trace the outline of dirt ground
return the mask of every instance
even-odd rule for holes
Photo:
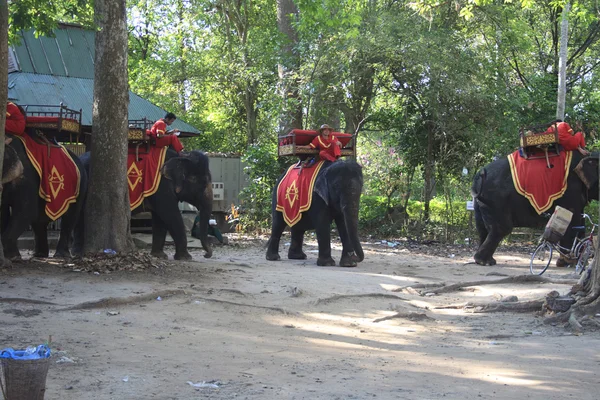
[[[44,343],[51,335],[52,361],[47,380],[46,399],[373,399],[597,399],[600,388],[600,332],[588,327],[583,335],[575,335],[561,326],[544,325],[542,317],[533,313],[475,313],[471,310],[434,308],[469,302],[497,302],[515,294],[520,301],[540,298],[554,289],[566,294],[570,285],[539,283],[476,286],[462,291],[429,296],[397,289],[420,283],[453,283],[528,274],[527,253],[503,250],[496,254],[499,264],[489,268],[466,263],[472,260],[472,249],[436,244],[392,247],[377,240],[365,244],[365,260],[356,268],[316,267],[316,241],[307,241],[307,261],[287,261],[286,239],[282,239],[282,262],[265,261],[265,241],[230,237],[230,245],[216,248],[212,259],[204,259],[200,251],[194,252],[194,262],[157,262],[140,269],[121,264],[118,271],[108,271],[99,261],[98,268],[58,263],[52,260],[34,260],[16,264],[13,269],[0,271],[0,348]],[[572,270],[551,268],[544,274],[551,277],[572,276]],[[335,244],[334,258],[340,259],[340,243]]]

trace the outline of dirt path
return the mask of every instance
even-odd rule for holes
[[[570,286],[558,284],[486,285],[429,297],[395,289],[411,285],[495,279],[528,273],[526,254],[500,253],[495,268],[463,264],[470,260],[470,250],[448,247],[391,248],[380,244],[366,245],[366,260],[354,269],[316,267],[316,243],[308,241],[308,261],[266,262],[262,243],[248,243],[232,240],[233,245],[215,249],[214,258],[206,261],[199,252],[192,263],[169,263],[168,269],[151,267],[143,271],[73,272],[76,267],[24,263],[0,274],[0,348],[42,343],[51,335],[54,354],[47,384],[47,399],[83,400],[114,399],[434,399],[526,399],[596,399],[600,388],[599,361],[600,333],[592,330],[576,337],[561,327],[542,325],[542,318],[530,313],[521,314],[505,313],[482,314],[456,309],[437,309],[433,307],[470,302],[495,302],[515,294],[521,301],[539,298],[553,289],[565,294]],[[550,269],[547,276],[568,276],[571,271]],[[197,389],[187,382],[207,386]],[[339,247],[333,254],[339,260]]]

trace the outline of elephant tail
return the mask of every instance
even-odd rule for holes
[[[485,181],[487,176],[487,172],[485,168],[483,168],[475,175],[471,189],[471,195],[476,199],[480,199],[482,193],[484,188]]]

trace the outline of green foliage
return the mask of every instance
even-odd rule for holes
[[[271,206],[273,189],[278,179],[286,167],[284,160],[278,160],[276,147],[274,143],[267,142],[254,145],[248,147],[242,161],[246,164],[245,173],[248,174],[250,183],[240,194],[241,207],[240,212],[240,227],[245,230],[266,230],[270,229],[272,210]]]
[[[52,35],[52,30],[56,27],[59,22],[67,22],[80,24],[87,27],[93,27],[93,2],[90,0],[19,0],[15,1],[9,1],[9,41],[17,40],[16,33],[22,30],[28,30],[32,28],[37,36],[42,35]]]
[[[390,204],[397,212],[391,212],[387,205],[387,199],[382,196],[363,196],[361,198],[361,206],[359,216],[359,228],[362,233],[377,238],[393,238],[408,237],[421,240],[437,240],[456,243],[464,243],[466,238],[471,238],[475,236],[475,230],[471,212],[466,210],[466,202],[457,200],[449,203],[444,198],[433,198],[430,204],[430,220],[427,224],[422,222],[422,216],[424,212],[424,202],[416,200],[409,200],[405,214],[398,198]]]

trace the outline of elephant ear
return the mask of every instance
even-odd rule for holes
[[[586,157],[579,162],[574,171],[589,190],[596,184],[598,183],[599,176],[598,169],[598,164],[599,160],[598,153],[594,153],[592,156]]]
[[[190,172],[193,167],[192,161],[186,158],[182,157],[176,157],[167,161],[163,166],[161,170],[162,175],[167,179],[172,180],[175,185],[175,189],[176,193],[180,193],[183,188],[183,184],[185,180],[187,175],[191,175]]]

